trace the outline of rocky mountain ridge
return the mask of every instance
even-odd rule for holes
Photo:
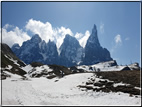
[[[109,61],[113,60],[110,55],[109,51],[105,48],[104,48],[100,45],[97,33],[97,28],[95,24],[92,30],[92,33],[88,39],[86,44],[85,48],[81,47],[78,40],[74,37],[67,34],[66,35],[61,46],[60,45],[59,52],[56,45],[53,41],[48,40],[50,41],[47,43],[43,40],[42,40],[38,34],[35,34],[30,40],[23,42],[22,46],[21,47],[17,44],[14,44],[11,49],[17,56],[27,64],[34,62],[40,62],[44,64],[54,64],[66,66],[68,67],[78,65],[84,65],[82,64],[88,65],[95,64],[99,62],[105,61]]]
[[[90,65],[81,65],[69,67],[62,66],[60,65],[50,64],[46,65],[39,62],[33,62],[29,64],[26,64],[15,55],[7,44],[3,44],[2,42],[1,46],[2,48],[1,52],[2,60],[2,64],[1,68],[0,68],[2,72],[1,73],[2,76],[1,77],[2,79],[6,79],[8,77],[17,75],[22,77],[21,78],[25,79],[28,77],[45,77],[49,79],[56,77],[62,77],[66,75],[77,73],[92,72],[100,72],[117,71],[129,71],[140,70],[139,64],[137,63],[132,64],[125,66],[127,65],[117,65],[117,63],[115,60],[102,62],[96,64]]]

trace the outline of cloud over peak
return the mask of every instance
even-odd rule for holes
[[[27,22],[27,23],[25,27],[27,31],[29,30],[30,31],[34,34],[39,34],[39,36],[47,42],[48,42],[49,39],[53,41],[53,36],[52,38],[53,32],[52,26],[49,22],[43,23],[43,22],[31,19]]]
[[[88,39],[90,35],[90,32],[88,30],[84,33],[86,34],[78,33],[76,33],[75,37],[77,38],[81,46],[84,48]]]
[[[39,34],[39,35],[43,41],[44,39],[46,43],[47,41],[48,43],[49,39],[50,39],[50,40],[55,42],[57,46],[57,48],[59,48],[63,42],[64,39],[66,34],[68,34],[77,38],[78,39],[81,46],[84,47],[88,38],[90,34],[89,31],[86,31],[85,34],[79,33],[77,33],[74,35],[70,28],[66,28],[62,26],[61,27],[57,27],[57,28],[52,27],[51,23],[47,22],[44,23],[38,20],[38,21],[33,19],[29,19],[26,23],[27,24],[23,27],[26,29],[20,29],[17,27],[11,26],[13,25],[6,24],[2,29],[2,42],[6,43],[11,47],[14,43],[18,43],[21,46],[23,42],[30,39],[32,35],[30,37],[27,32],[29,31],[32,32],[33,36],[35,34]],[[12,28],[9,32],[8,29],[10,27]]]
[[[30,39],[30,36],[25,32],[21,29],[20,29],[17,27],[16,27],[12,30],[11,31],[7,31],[7,30],[10,25],[7,24],[7,25],[2,28],[2,42],[7,43],[10,47],[15,43],[17,43],[21,46],[23,42]]]

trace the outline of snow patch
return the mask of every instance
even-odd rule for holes
[[[52,71],[54,71],[50,68],[48,67],[50,66],[44,65],[39,67],[35,67],[27,72],[29,73],[25,75],[32,77],[33,74],[38,75],[38,74],[42,74],[44,72],[48,73]],[[46,73],[46,78],[48,76]],[[53,72],[52,75],[54,75]]]
[[[7,65],[9,66],[5,68],[8,69],[10,70],[12,67],[11,65]]]
[[[28,73],[29,71],[33,69],[33,68],[30,64],[28,65],[24,66],[26,67],[21,67],[21,69],[22,69]]]
[[[135,87],[133,88],[141,90],[141,87]]]
[[[131,84],[128,84],[120,82],[121,83],[117,83],[113,84],[114,87],[121,86],[125,86],[126,85],[127,86]]]
[[[10,60],[16,65],[21,66],[17,63],[18,61],[13,59],[13,58],[10,57],[10,59],[7,55],[3,55]]]
[[[39,43],[39,47],[41,50],[42,41]]]

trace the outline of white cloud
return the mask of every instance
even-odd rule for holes
[[[121,36],[120,34],[117,34],[114,39],[116,44],[118,44],[122,43]]]
[[[57,28],[59,29],[57,30],[59,34],[66,35],[66,34],[70,34],[72,37],[73,35],[72,31],[68,28],[66,28],[62,26],[61,28]]]
[[[101,21],[100,28],[100,32],[103,33],[104,33],[104,25]]]
[[[114,43],[110,51],[112,55],[114,53],[116,49],[122,45],[121,35],[119,34],[117,34],[114,39],[115,45]]]
[[[7,24],[6,27],[2,28],[2,41],[3,43],[7,43],[10,47],[15,43],[17,43],[21,46],[23,42],[29,39],[30,39],[30,37],[27,33],[22,31],[22,30],[17,27],[16,27],[12,30],[8,32],[7,29],[4,28],[8,28]]]
[[[78,31],[75,35],[75,38],[79,40],[80,39],[84,36],[82,33],[78,33]]]
[[[90,35],[90,32],[88,30],[84,33],[86,34],[78,33],[76,33],[75,36],[77,39],[78,40],[79,40],[80,45],[84,48],[88,39]]]
[[[53,32],[52,25],[48,22],[47,22],[44,24],[43,22],[34,20],[32,19],[31,19],[27,22],[26,27],[25,25],[27,32],[29,30],[30,31],[34,34],[39,34],[39,36],[43,39],[48,42],[49,39],[53,41],[53,36],[52,38]]]
[[[126,42],[127,41],[131,39],[128,37],[125,38]]]
[[[54,43],[55,42],[58,49],[59,49],[59,48],[63,42],[64,39],[66,34],[68,34],[72,36],[73,36],[73,35],[72,31],[68,28],[66,28],[62,26],[61,28],[57,28],[53,30],[54,34],[53,32],[54,39]]]
[[[13,27],[14,27],[14,26],[7,24],[2,28],[7,29]]]
[[[30,31],[34,34],[39,34],[40,37],[47,42],[48,42],[50,38],[51,41],[54,41],[56,44],[58,49],[60,47],[66,34],[70,34],[72,37],[73,35],[72,31],[68,28],[63,27],[63,26],[59,28],[53,28],[51,24],[49,22],[43,23],[43,22],[31,19],[27,22],[26,27],[25,25],[27,32],[28,30]]]
[[[27,31],[30,31],[34,34],[30,36],[33,36],[35,34],[40,34],[38,35],[42,38],[41,39],[46,41],[47,42],[48,42],[50,38],[50,40],[55,42],[57,46],[58,50],[59,48],[63,42],[64,39],[66,34],[68,34],[72,36],[76,37],[82,47],[85,47],[87,41],[89,36],[90,36],[90,32],[88,30],[84,33],[86,34],[78,33],[78,32],[74,35],[70,29],[68,28],[63,27],[63,26],[55,28],[53,28],[51,24],[49,22],[43,23],[43,22],[31,19],[26,23],[25,27],[26,31],[23,31],[23,30],[8,24],[5,25],[2,29],[2,42],[6,43],[11,47],[14,43],[18,43],[21,46],[23,42],[31,38],[27,33]],[[11,28],[10,32],[9,30],[8,32],[8,28]]]

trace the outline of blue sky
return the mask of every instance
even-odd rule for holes
[[[32,34],[29,29],[28,31],[27,31],[25,26],[31,18],[32,19],[44,23],[48,22],[55,28],[63,26],[63,27],[68,28],[71,30],[74,35],[78,32],[79,33],[85,34],[86,30],[87,30],[91,33],[93,25],[96,24],[98,32],[98,36],[101,46],[106,48],[110,51],[112,58],[117,60],[118,64],[129,64],[132,62],[140,62],[140,8],[140,2],[2,2],[2,25],[3,29],[6,24],[13,26],[6,28],[7,32],[11,32],[9,31],[13,29],[13,27],[19,27],[16,29],[22,29],[21,33],[22,32],[26,32],[28,33],[27,34],[31,36]]]

